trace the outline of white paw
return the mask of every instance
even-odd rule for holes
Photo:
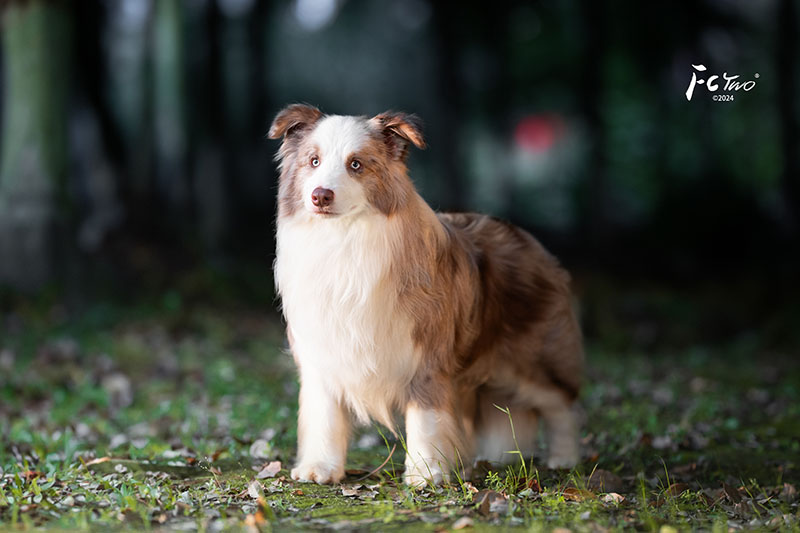
[[[344,468],[340,465],[333,465],[322,463],[302,463],[291,470],[291,475],[292,479],[303,482],[315,482],[319,484],[331,484],[339,482],[344,477]]]
[[[447,473],[442,471],[438,463],[428,465],[423,462],[420,464],[406,465],[406,470],[404,476],[404,483],[413,488],[419,489],[423,488],[429,484],[439,485],[448,480]]]

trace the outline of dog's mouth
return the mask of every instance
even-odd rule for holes
[[[329,208],[323,208],[315,207],[312,212],[313,214],[325,217],[328,217],[338,215],[334,211]]]

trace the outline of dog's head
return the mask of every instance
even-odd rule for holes
[[[290,217],[300,211],[319,218],[350,216],[372,211],[390,215],[404,206],[414,187],[408,178],[405,161],[410,143],[422,149],[425,145],[418,120],[415,116],[393,112],[386,112],[371,118],[350,116],[324,115],[316,108],[308,105],[295,104],[285,108],[275,118],[268,133],[271,139],[284,138],[277,156],[281,170],[279,193],[279,217]]]

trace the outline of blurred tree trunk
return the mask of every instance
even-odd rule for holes
[[[65,241],[56,234],[66,220],[67,126],[66,97],[68,93],[68,78],[66,68],[68,61],[69,26],[67,12],[58,1],[7,1],[0,12],[6,82],[3,97],[4,118],[2,128],[3,141],[0,168],[0,282],[25,290],[34,289],[53,279],[56,273],[57,245]]]
[[[223,13],[220,38],[222,49],[221,59],[222,83],[221,103],[225,115],[224,125],[227,175],[225,180],[231,211],[238,214],[227,222],[235,240],[230,238],[229,243],[242,250],[252,249],[252,243],[262,241],[264,235],[269,234],[270,213],[265,212],[265,207],[272,204],[270,190],[264,186],[264,177],[269,172],[270,160],[264,147],[263,139],[268,123],[264,98],[263,81],[265,64],[264,33],[268,15],[266,2],[256,2],[246,10],[238,13]]]
[[[203,42],[186,53],[190,65],[189,78],[191,107],[200,111],[187,117],[190,123],[189,136],[191,158],[189,162],[194,185],[193,198],[198,233],[206,250],[213,253],[219,250],[229,234],[228,225],[231,214],[228,209],[228,199],[226,178],[229,174],[224,167],[223,146],[224,110],[220,103],[222,91],[220,28],[222,17],[218,2],[207,2],[191,13],[189,33],[204,35]]]
[[[461,117],[463,104],[462,99],[462,85],[459,75],[459,57],[458,52],[459,38],[457,34],[455,21],[452,16],[451,6],[443,2],[433,2],[433,20],[436,28],[437,62],[440,120],[444,126],[437,129],[440,133],[436,141],[442,155],[443,169],[442,184],[439,190],[439,197],[442,209],[455,211],[464,209],[466,201],[466,188],[462,182],[463,177],[460,170],[458,153],[459,137],[462,131]]]
[[[605,153],[606,147],[605,130],[601,115],[601,109],[603,98],[603,62],[605,55],[604,45],[606,41],[605,15],[607,8],[602,2],[589,1],[582,4],[582,12],[584,36],[583,65],[583,78],[580,90],[580,105],[586,124],[589,145],[587,181],[585,192],[583,226],[582,230],[589,245],[595,250],[601,250],[608,232],[607,223],[607,174]]]
[[[781,135],[783,162],[782,186],[794,232],[797,231],[800,220],[800,162],[798,158],[798,149],[800,149],[800,138],[798,128],[798,110],[796,101],[798,96],[797,65],[798,40],[797,38],[798,26],[795,0],[780,0],[777,12],[778,41],[777,46],[778,99],[777,108],[781,124]]]
[[[184,46],[182,2],[178,0],[158,0],[155,5],[153,36],[154,60],[153,71],[156,162],[156,184],[160,197],[164,202],[164,212],[174,228],[184,227],[189,220],[190,196],[186,170],[187,140],[186,130],[184,60]]]
[[[138,229],[154,227],[157,219],[153,181],[153,150],[149,62],[150,50],[148,39],[153,4],[148,0],[144,0],[138,4],[106,3],[107,17],[103,21],[104,25],[98,40],[103,45],[99,53],[103,56],[104,68],[96,68],[92,70],[95,76],[100,71],[105,71],[107,76],[97,80],[97,95],[92,103],[98,110],[107,109],[108,119],[104,123],[104,140],[113,142],[118,135],[118,157],[121,176],[119,181],[120,191],[130,225]],[[87,14],[79,12],[84,24]],[[96,7],[92,6],[87,9],[96,13]],[[83,82],[91,85],[91,81],[84,78]],[[109,147],[113,150],[116,146],[112,143]]]

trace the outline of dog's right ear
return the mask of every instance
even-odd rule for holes
[[[315,107],[304,104],[292,104],[283,109],[275,118],[268,133],[269,139],[276,139],[282,137],[286,139],[295,134],[306,130],[312,127],[322,116],[321,111]]]

